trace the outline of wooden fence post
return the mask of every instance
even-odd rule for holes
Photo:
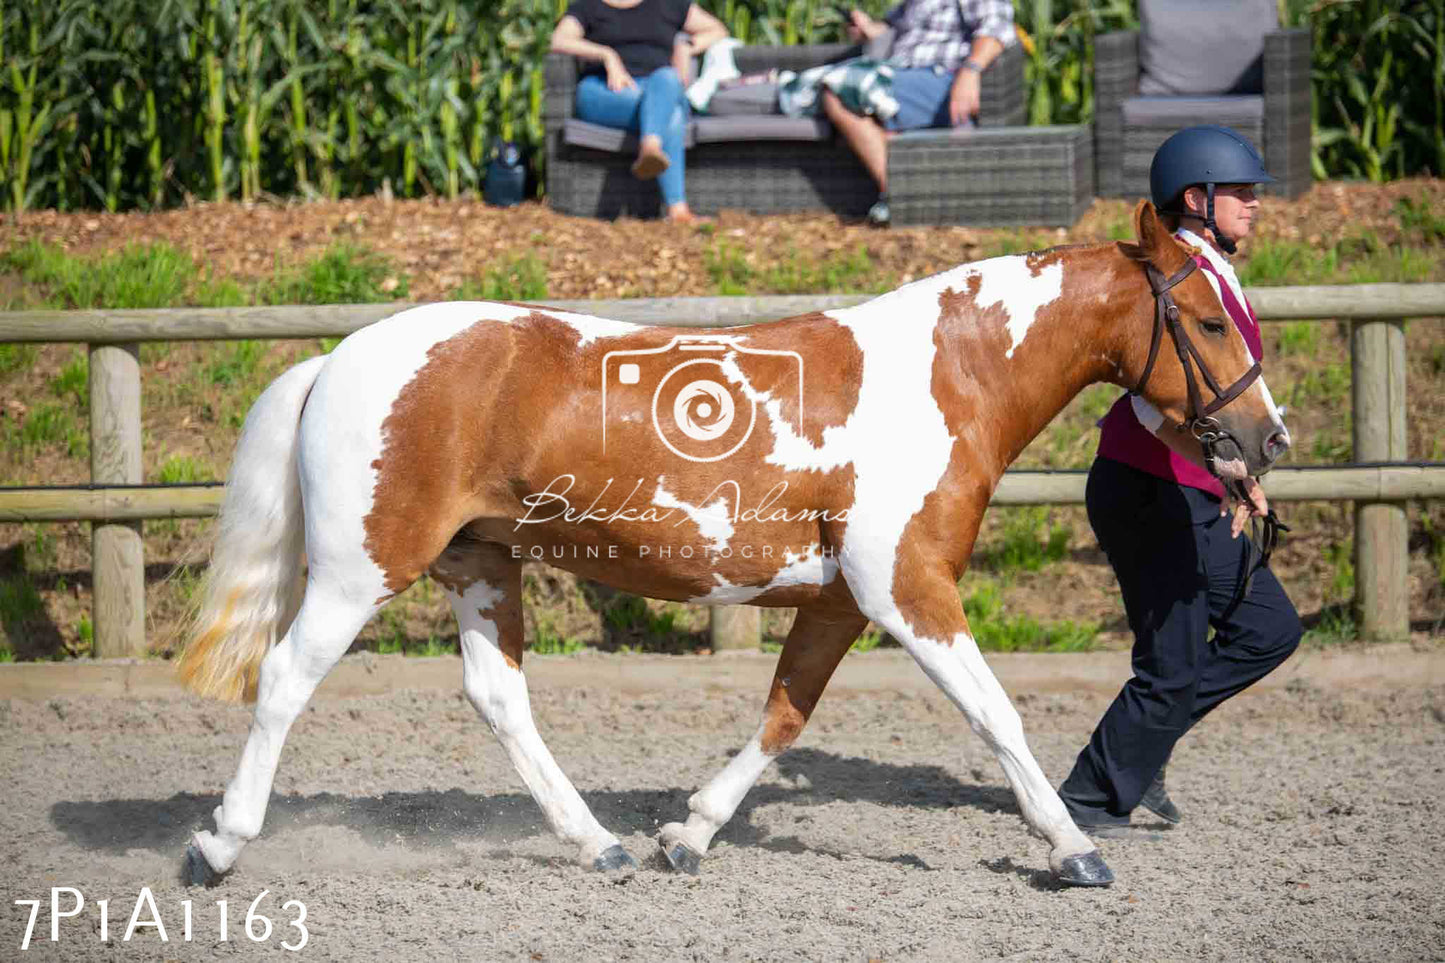
[[[1405,420],[1406,404],[1404,328],[1402,319],[1364,319],[1352,323],[1351,340],[1354,461],[1401,461],[1407,457]],[[1404,501],[1357,501],[1355,522],[1356,602],[1360,618],[1359,634],[1367,639],[1398,639],[1408,636],[1408,520]]]
[[[139,484],[142,480],[141,443],[141,386],[137,344],[91,344],[89,354],[89,385],[91,476],[93,483]],[[93,614],[94,650],[97,657],[140,656],[146,651],[144,560],[141,522],[95,523],[92,530]]]
[[[713,605],[710,611],[710,634],[713,651],[734,650],[758,650],[761,644],[760,608],[749,605]]]

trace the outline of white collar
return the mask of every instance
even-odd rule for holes
[[[1201,253],[1216,271],[1222,275],[1232,276],[1234,272],[1231,264],[1214,246],[1204,239],[1185,228],[1181,227],[1175,231],[1175,237],[1185,243],[1199,248]]]
[[[1230,261],[1210,243],[1187,229],[1180,227],[1173,235],[1183,243],[1197,247],[1202,255],[1214,270],[1229,286],[1232,293],[1241,305],[1245,305],[1245,300],[1240,282]]]

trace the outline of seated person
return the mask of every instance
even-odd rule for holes
[[[1013,8],[1010,0],[904,0],[878,22],[859,10],[851,9],[849,31],[853,39],[874,40],[891,27],[895,31],[888,62],[895,68],[892,93],[901,108],[887,123],[887,132],[969,124],[979,110],[981,74],[1014,38]],[[868,213],[869,220],[881,226],[889,221],[887,190],[887,134],[876,120],[853,113],[830,90],[822,93],[823,109],[878,185],[879,197]]]
[[[690,0],[573,0],[553,32],[550,50],[597,62],[582,75],[577,86],[576,115],[582,120],[639,133],[639,152],[631,172],[641,180],[657,178],[669,220],[689,224],[697,220],[686,203],[684,187],[684,136],[690,113],[684,91],[689,81],[691,59],[728,34],[723,24]]]

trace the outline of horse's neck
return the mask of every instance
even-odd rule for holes
[[[1119,380],[1122,333],[1131,326],[1137,298],[1127,260],[1111,245],[1063,249],[1025,256],[1038,271],[1027,284],[1052,285],[1047,292],[1058,295],[1035,309],[1027,323],[1014,322],[1024,334],[1002,357],[996,325],[967,312],[952,315],[945,323],[953,326],[948,340],[958,345],[960,362],[953,370],[961,383],[952,387],[958,397],[976,396],[978,409],[988,423],[978,442],[986,445],[980,456],[991,457],[996,478],[1077,394],[1093,382]],[[1050,270],[1062,271],[1062,278],[1048,276]]]

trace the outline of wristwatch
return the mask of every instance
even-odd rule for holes
[[[977,74],[981,75],[985,68],[976,62],[970,59],[966,59],[960,66],[960,69],[967,69]]]

